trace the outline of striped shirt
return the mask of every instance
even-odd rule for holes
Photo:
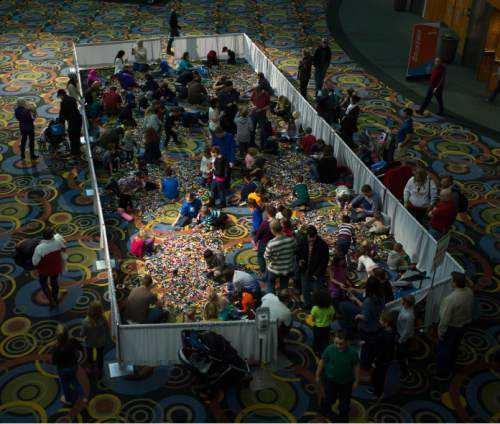
[[[294,237],[278,236],[268,242],[264,256],[267,262],[267,270],[275,274],[282,275],[286,275],[293,271],[295,262],[295,257],[296,243]]]
[[[349,223],[340,223],[338,226],[337,236],[339,237],[352,239],[354,234],[355,229],[353,225]]]

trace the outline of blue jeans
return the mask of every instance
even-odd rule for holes
[[[320,289],[323,285],[323,280],[316,278],[316,279],[311,276],[305,275],[307,274],[302,274],[301,277],[302,289],[302,293],[306,307],[312,307],[312,293]]]
[[[278,280],[280,285],[279,290],[284,289],[288,287],[289,275],[289,274],[285,275],[282,275],[276,274],[268,270],[266,274],[266,278],[267,284],[268,286],[266,291],[267,293],[271,293],[275,291],[275,288],[276,280]]]
[[[227,190],[225,181],[217,182],[214,177],[211,186],[212,196],[214,199],[215,205],[217,205],[220,207],[225,207],[226,205]]]
[[[78,380],[76,375],[78,367],[76,365],[75,367],[59,369],[57,369],[60,380],[64,396],[67,402],[72,403],[76,402],[79,397],[83,395],[83,390],[81,385]]]
[[[178,221],[176,226],[179,227],[183,227],[190,224],[192,220],[193,219],[189,216],[181,216]]]

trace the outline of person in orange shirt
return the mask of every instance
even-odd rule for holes
[[[253,295],[248,289],[244,288],[242,290],[235,293],[233,297],[233,301],[241,304],[241,309],[239,309],[239,312],[244,315],[248,315],[255,310],[255,300]]]

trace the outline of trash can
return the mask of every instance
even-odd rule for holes
[[[394,0],[394,10],[397,11],[405,11],[406,9],[407,0]]]
[[[445,35],[441,37],[440,56],[444,63],[450,64],[454,62],[455,57],[458,46],[459,40],[457,37],[449,35]]]

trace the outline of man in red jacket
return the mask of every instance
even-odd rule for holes
[[[383,180],[384,184],[389,190],[398,200],[402,201],[404,189],[408,181],[413,175],[413,170],[411,166],[406,162],[403,158],[400,165],[393,168],[389,169],[385,175]]]
[[[53,232],[52,228],[47,228],[43,234],[43,239],[36,248],[33,255],[32,262],[38,272],[41,288],[48,300],[51,307],[55,306],[59,300],[58,296],[59,292],[58,278],[63,270],[63,258],[62,253],[66,248],[64,240],[62,236]],[[51,290],[49,290],[48,283],[50,278]]]
[[[451,228],[455,220],[458,213],[457,207],[453,199],[451,189],[446,189],[440,191],[440,199],[436,206],[432,210],[429,214],[431,218],[429,230],[432,236],[437,240],[443,237]]]
[[[442,98],[445,79],[446,79],[446,69],[442,63],[441,58],[437,57],[435,60],[434,66],[431,73],[430,84],[424,101],[417,112],[418,114],[422,115],[431,101],[433,96],[435,96],[438,103],[439,107],[438,115],[443,115],[444,111],[443,98]]]

